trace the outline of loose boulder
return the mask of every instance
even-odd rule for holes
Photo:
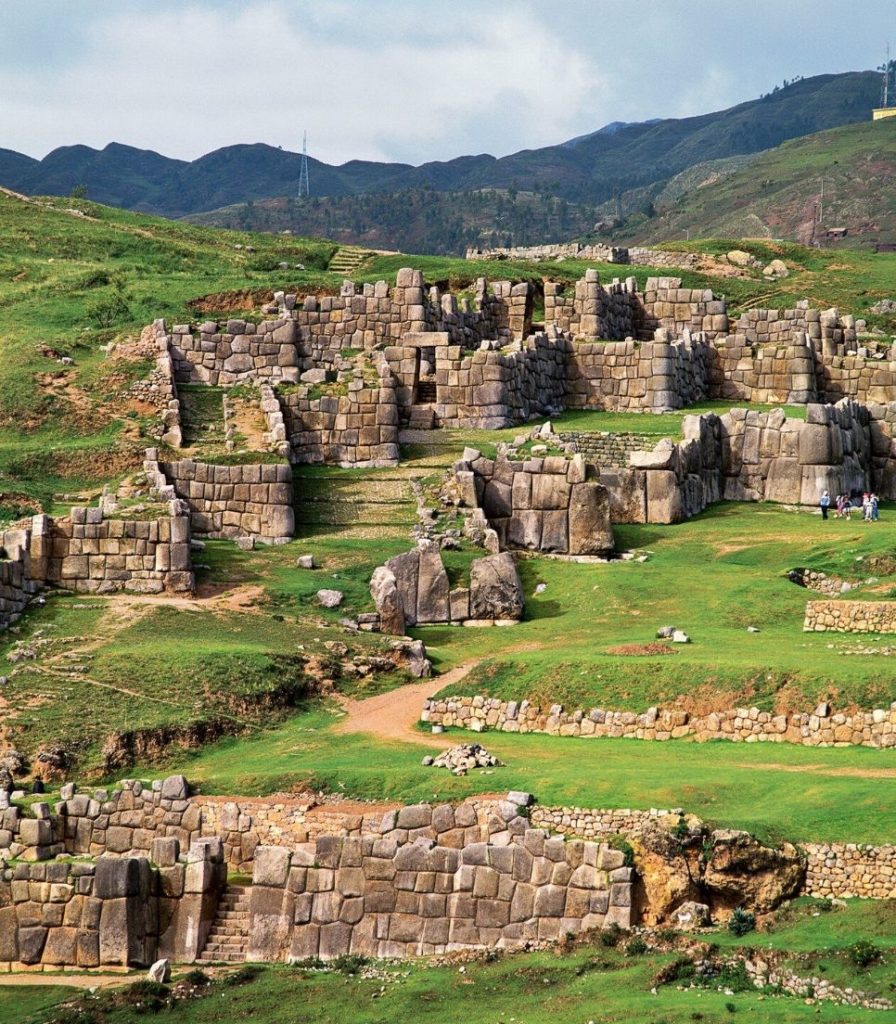
[[[470,573],[470,614],[472,619],[495,620],[518,620],[522,615],[524,607],[524,598],[522,585],[513,555],[507,552],[476,560],[472,563]]]
[[[711,833],[712,853],[706,863],[703,882],[713,904],[728,909],[741,905],[760,914],[769,911],[799,892],[805,876],[806,865],[798,850],[788,842],[777,848],[765,846],[746,832],[734,830],[718,830]]]

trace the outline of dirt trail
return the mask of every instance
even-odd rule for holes
[[[842,767],[826,767],[820,764],[796,765],[762,762],[764,763],[742,763],[737,765],[738,768],[757,770],[769,770],[792,773],[811,773],[822,776],[835,777],[896,779],[896,768],[855,768],[846,766]]]
[[[52,986],[63,986],[81,989],[90,989],[124,984],[143,976],[142,972],[123,971],[119,974],[96,974],[40,973],[36,972],[0,974],[0,987],[33,986],[47,987]]]
[[[446,687],[463,679],[479,662],[470,661],[444,674],[416,684],[405,685],[389,692],[361,700],[345,698],[341,701],[346,717],[337,724],[335,731],[339,733],[367,733],[381,739],[408,741],[442,749],[446,746],[445,738],[419,732],[415,727],[419,719],[423,701]]]

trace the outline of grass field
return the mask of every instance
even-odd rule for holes
[[[682,989],[682,982],[663,983],[658,973],[681,959],[683,948],[675,938],[639,954],[593,942],[545,951],[491,957],[464,964],[429,965],[421,962],[374,965],[353,962],[324,972],[301,965],[248,970],[212,984],[201,997],[182,1001],[156,1015],[177,1024],[246,1020],[264,1024],[330,1024],[343,1021],[374,1024],[403,1020],[442,1022],[463,1020],[476,1024],[565,1024],[638,1022],[664,1024],[704,1021],[708,1024],[740,1019],[772,1024],[813,1020],[853,1024],[860,1021],[896,1019],[894,1011],[872,1011],[778,995],[745,986],[742,975],[730,974],[721,985]],[[802,976],[821,976],[863,992],[891,996],[894,907],[890,904],[851,904],[841,910],[823,912],[816,901],[801,900],[775,915],[772,932],[754,932],[740,939],[718,930],[703,937],[720,945],[724,953],[775,950],[791,953],[785,963]],[[0,985],[0,1024],[37,1024],[48,1019],[44,1006],[64,995],[60,990],[4,989]],[[94,1024],[129,1024],[137,1017],[145,1018],[125,988],[78,1001],[80,1017]],[[878,944],[886,959],[867,969],[857,969],[850,960],[847,948],[861,936]]]

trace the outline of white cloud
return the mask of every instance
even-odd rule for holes
[[[844,11],[841,0],[752,0],[749,19],[735,0],[685,0],[630,9],[610,0],[369,0],[113,0],[7,0],[0,50],[0,145],[39,156],[62,144],[83,143],[100,147],[113,140],[187,159],[238,142],[262,141],[296,150],[307,127],[311,154],[332,164],[355,158],[416,162],[486,152],[497,155],[550,144],[596,129],[608,121],[698,114],[752,98],[784,78],[871,66],[879,62],[883,27],[892,20],[891,0],[864,0],[862,20]]]

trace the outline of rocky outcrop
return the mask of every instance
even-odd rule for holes
[[[801,888],[806,874],[806,860],[793,845],[786,843],[779,848],[765,846],[749,833],[735,830],[716,830],[710,835],[712,850],[706,862],[702,881],[710,903],[716,909],[732,909],[737,906],[744,906],[757,912],[768,912],[785,900],[797,895]]]

